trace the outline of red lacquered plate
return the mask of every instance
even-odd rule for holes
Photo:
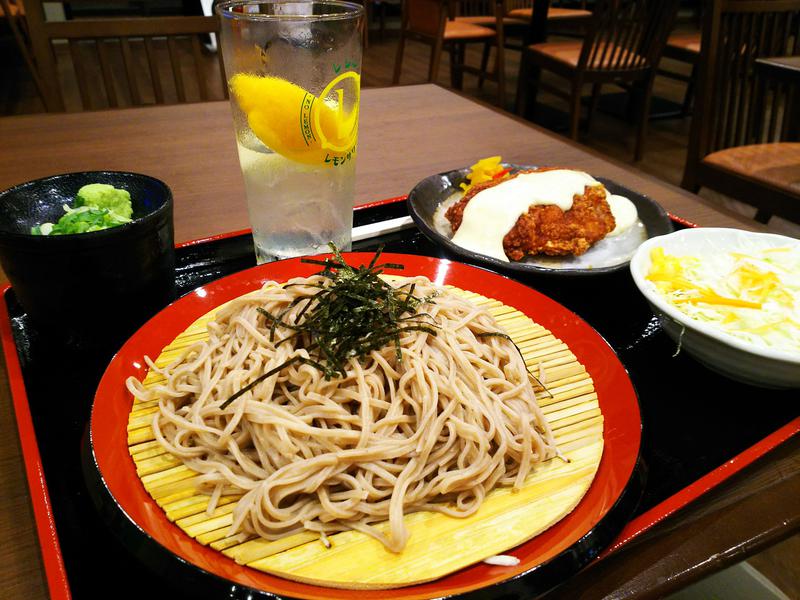
[[[625,493],[630,482],[634,482],[641,437],[641,422],[637,398],[627,372],[605,340],[587,323],[557,303],[522,284],[493,273],[451,261],[411,255],[384,254],[384,261],[406,265],[403,271],[387,269],[387,274],[424,275],[439,285],[447,284],[488,296],[520,310],[564,341],[592,376],[604,418],[604,449],[601,463],[591,487],[576,508],[547,531],[509,552],[521,560],[516,567],[500,567],[478,564],[432,582],[393,590],[359,591],[358,598],[438,598],[493,587],[495,592],[516,593],[523,589],[546,589],[590,560],[621,530],[636,499]],[[218,305],[262,286],[268,280],[282,281],[319,272],[319,267],[293,259],[266,264],[223,278],[184,296],[151,319],[122,347],[105,372],[95,397],[90,425],[91,458],[86,476],[103,515],[112,519],[124,542],[144,561],[163,574],[182,578],[206,591],[225,580],[230,591],[241,588],[295,598],[353,598],[354,591],[324,588],[282,579],[241,565],[192,539],[170,521],[145,490],[138,477],[127,444],[125,433],[132,402],[124,381],[131,375],[141,379],[147,374],[143,356],[154,357],[192,322]],[[373,254],[349,253],[344,256],[350,264],[368,264]],[[625,510],[621,510],[622,497],[627,497]]]

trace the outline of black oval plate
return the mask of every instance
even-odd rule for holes
[[[439,232],[434,223],[434,215],[441,204],[459,190],[459,184],[465,181],[470,168],[463,168],[430,176],[419,182],[408,195],[408,209],[415,223],[424,234],[435,243],[441,244],[454,253],[474,263],[481,263],[494,269],[559,276],[582,276],[599,275],[617,271],[627,268],[630,257],[610,266],[590,268],[573,268],[567,267],[553,268],[522,261],[505,262],[492,257],[470,251],[455,244],[445,235]],[[671,220],[663,208],[650,198],[604,178],[596,177],[611,193],[627,197],[636,206],[640,220],[646,231],[646,239],[672,232],[673,228]],[[511,168],[513,172],[536,167],[516,165],[503,165]],[[582,256],[590,255],[592,249]]]

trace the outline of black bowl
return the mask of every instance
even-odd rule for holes
[[[16,297],[39,331],[46,336],[63,340],[76,340],[98,346],[117,346],[150,317],[174,298],[174,266],[173,201],[171,191],[165,183],[145,175],[122,172],[101,171],[63,174],[27,182],[0,193],[0,264],[11,282]],[[46,236],[30,235],[31,227],[46,222],[56,222],[64,213],[63,204],[72,206],[78,190],[89,183],[106,183],[130,192],[133,208],[133,222],[99,231],[67,235]]]

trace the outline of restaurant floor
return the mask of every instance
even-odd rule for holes
[[[689,116],[650,121],[644,157],[635,167],[672,184],[679,185],[683,171],[690,125]],[[0,30],[0,116],[41,112],[45,108],[37,95],[36,89],[10,36]],[[750,558],[747,562],[770,580],[787,597],[800,600],[800,564],[796,559],[800,554],[800,536],[795,536]],[[599,111],[592,124],[591,131],[582,133],[580,141],[596,151],[622,162],[632,162],[635,127],[621,118]],[[391,85],[398,37],[396,20],[390,20],[386,34],[381,38],[376,31],[372,31],[362,66],[362,83],[364,87],[383,87]],[[401,84],[422,83],[426,81],[430,48],[410,41],[406,46]],[[682,102],[686,84],[664,77],[658,77],[653,95],[677,103]],[[477,85],[477,77],[465,76],[463,93],[496,106],[496,86],[489,82],[480,90]],[[516,87],[519,52],[508,51],[506,64],[508,102],[504,109],[511,110]],[[755,211],[748,206],[703,189],[701,195],[751,217]],[[720,589],[690,588],[679,600],[714,597],[725,598],[729,596],[719,594]],[[800,226],[774,217],[769,225],[777,231],[795,237],[800,237]],[[541,94],[540,101],[553,108],[564,110],[565,104],[553,95]],[[449,87],[449,71],[445,55],[437,84]],[[74,80],[66,77],[66,97],[76,99],[78,95]],[[479,49],[467,52],[467,62],[479,64]],[[671,70],[687,72],[683,65],[668,62],[663,65]],[[564,134],[558,116],[547,124]],[[208,55],[208,70],[215,68],[216,57]],[[532,164],[540,161],[539,157],[530,157]],[[621,90],[604,89],[604,94]]]

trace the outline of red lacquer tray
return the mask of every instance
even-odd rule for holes
[[[602,288],[614,288],[625,302],[618,303],[616,313],[627,315],[624,323],[595,308],[599,288],[587,289],[543,281],[523,281],[577,312],[611,342],[632,377],[640,397],[644,425],[641,457],[650,472],[639,507],[630,518],[632,506],[623,511],[628,524],[605,524],[606,550],[599,558],[621,546],[733,475],[798,432],[800,425],[794,406],[787,407],[788,395],[761,391],[775,407],[771,421],[744,423],[740,432],[730,422],[714,433],[706,448],[686,447],[686,452],[669,446],[659,428],[671,426],[664,396],[675,402],[694,402],[693,394],[703,394],[706,385],[724,396],[728,384],[683,355],[669,364],[669,378],[664,378],[650,363],[666,360],[674,353],[652,320],[652,315],[623,274],[600,282]],[[68,452],[53,450],[52,437],[37,386],[36,344],[41,342],[16,303],[12,290],[6,286],[0,316],[0,330],[22,450],[51,599],[89,596],[97,572],[92,562],[84,561],[83,549],[107,533],[87,505],[80,511],[73,510],[73,505],[88,502],[80,493],[73,495],[71,489],[83,487],[83,480],[64,476],[62,460],[79,455],[79,438]],[[253,264],[251,238],[245,231],[187,243],[178,248],[179,267],[176,277],[182,292]],[[380,242],[386,243],[388,250],[435,256],[446,256],[412,228],[358,244],[357,249],[371,250]],[[159,582],[158,576],[143,572],[138,564],[127,565],[110,549],[106,568],[132,590]],[[356,224],[370,223],[407,214],[402,198],[377,202],[356,211]],[[696,389],[680,388],[685,400],[672,395],[672,382],[700,374],[704,377]],[[692,225],[673,216],[676,226]]]

